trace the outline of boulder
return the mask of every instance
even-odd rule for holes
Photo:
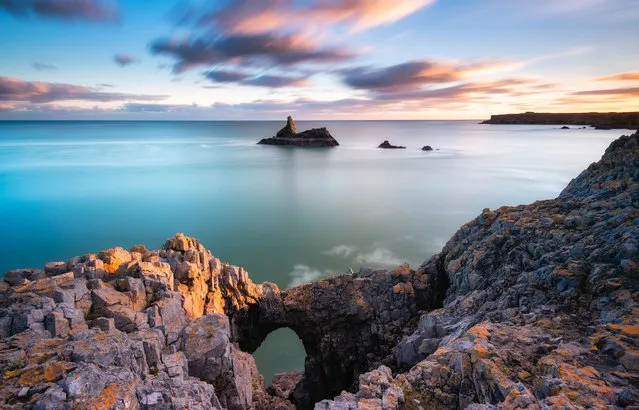
[[[397,146],[390,144],[388,140],[384,140],[378,147],[378,148],[385,149],[404,149],[407,147],[403,146]]]

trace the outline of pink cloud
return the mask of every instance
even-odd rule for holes
[[[264,0],[260,1],[246,0],[238,0],[231,3],[225,8],[218,11],[206,13],[199,20],[200,24],[211,24],[221,28],[226,32],[237,33],[260,33],[277,30],[289,31],[291,27],[306,29],[310,26],[344,24],[354,31],[359,31],[386,24],[390,24],[408,16],[423,8],[433,4],[435,0],[315,0],[311,5],[304,7],[295,7],[291,0]]]

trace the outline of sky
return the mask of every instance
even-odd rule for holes
[[[221,120],[283,119],[289,114],[298,119],[482,119],[494,114],[525,112],[639,111],[639,0],[181,0],[0,0],[0,120],[24,119]]]

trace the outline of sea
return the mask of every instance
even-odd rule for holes
[[[271,281],[283,289],[364,266],[390,269],[406,261],[416,268],[441,249],[460,226],[480,214],[483,209],[553,198],[590,163],[598,160],[612,140],[629,132],[532,125],[482,125],[475,121],[296,121],[297,130],[326,126],[341,146],[333,148],[297,148],[255,145],[260,138],[273,136],[286,121],[174,121],[0,121],[0,274],[15,268],[41,268],[43,264],[116,246],[146,245],[150,249],[159,249],[167,238],[179,232],[198,238],[220,260],[246,268],[254,282]],[[278,372],[303,368],[305,353],[299,338],[288,328],[273,332],[253,356],[267,382]],[[384,139],[407,148],[399,150],[377,149]],[[433,151],[421,151],[424,145],[433,146]]]

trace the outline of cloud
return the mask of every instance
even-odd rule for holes
[[[205,77],[215,82],[222,83],[237,83],[247,79],[251,77],[251,75],[243,72],[233,71],[219,70],[215,70],[204,73]]]
[[[350,257],[352,255],[357,251],[357,247],[349,245],[340,244],[322,253],[331,256],[340,256],[346,258]]]
[[[382,267],[394,267],[400,265],[406,261],[401,259],[391,251],[387,249],[383,248],[378,248],[369,253],[358,253],[355,258],[355,262],[365,266]]]
[[[639,71],[634,71],[636,72],[628,72],[615,75],[611,76],[603,77],[595,79],[595,81],[601,81],[599,82],[606,81],[639,81]]]
[[[360,31],[382,25],[393,23],[435,2],[434,0],[315,0],[302,7],[296,6],[293,0],[233,0],[221,9],[212,11],[190,9],[189,13],[183,17],[182,21],[195,20],[197,24],[217,27],[227,33],[262,33],[272,31],[291,31],[291,29],[305,29],[318,27],[329,28],[333,25],[343,24],[353,31]]]
[[[183,72],[201,65],[214,65],[220,63],[233,63],[237,65],[253,66],[257,65],[288,66],[303,63],[330,63],[347,61],[354,58],[354,54],[345,50],[332,48],[321,48],[309,41],[298,36],[288,35],[262,34],[258,35],[238,35],[214,37],[210,36],[203,36],[192,41],[187,39],[182,41],[163,39],[157,40],[150,45],[152,53],[172,56],[178,60],[174,67],[174,72]]]
[[[114,61],[122,67],[124,67],[133,63],[137,62],[137,60],[132,57],[128,55],[120,54],[118,54],[114,56]]]
[[[297,77],[282,76],[272,75],[262,75],[242,82],[242,84],[249,85],[273,88],[277,88],[299,86],[303,86],[307,84],[306,79]]]
[[[28,18],[34,16],[45,18],[73,21],[114,22],[119,21],[119,13],[118,9],[113,1],[97,0],[0,0],[0,8],[12,15],[19,18]]]
[[[572,95],[585,96],[603,96],[626,97],[639,97],[639,87],[631,87],[627,88],[604,89],[596,90],[590,90],[574,92],[573,91]]]
[[[30,82],[15,78],[5,77],[0,77],[0,101],[27,101],[33,103],[47,103],[57,101],[80,100],[87,101],[105,102],[127,100],[140,100],[147,101],[160,100],[166,98],[166,96],[156,95],[140,95],[120,93],[112,93],[100,91],[94,88],[68,84],[41,82]]]
[[[33,68],[39,71],[53,70],[57,70],[57,68],[55,65],[43,63],[41,62],[34,62],[32,65]]]
[[[314,268],[301,264],[295,264],[293,270],[289,274],[291,280],[288,285],[289,288],[311,282],[321,278],[330,276],[331,272],[327,270],[321,270]]]
[[[231,83],[243,85],[276,88],[299,86],[306,85],[306,79],[301,77],[273,75],[256,75],[242,71],[222,70],[214,70],[204,73],[204,76],[210,80],[217,83]]]
[[[358,67],[339,70],[343,82],[352,88],[358,89],[373,90],[377,92],[395,92],[414,89],[420,87],[437,84],[461,81],[472,74],[494,70],[508,63],[496,62],[491,62],[468,64],[463,64],[431,60],[416,60],[381,68],[365,67]]]
[[[166,113],[189,112],[205,110],[208,108],[200,106],[196,104],[189,105],[173,104],[142,103],[126,103],[121,107],[121,111],[140,113]]]
[[[552,85],[546,84],[535,84],[535,80],[522,78],[506,78],[501,80],[478,82],[468,82],[446,87],[425,89],[413,91],[394,93],[377,94],[374,98],[380,101],[405,101],[418,100],[441,99],[452,99],[475,96],[506,95],[515,95],[519,96],[537,94],[546,90],[552,87]]]

